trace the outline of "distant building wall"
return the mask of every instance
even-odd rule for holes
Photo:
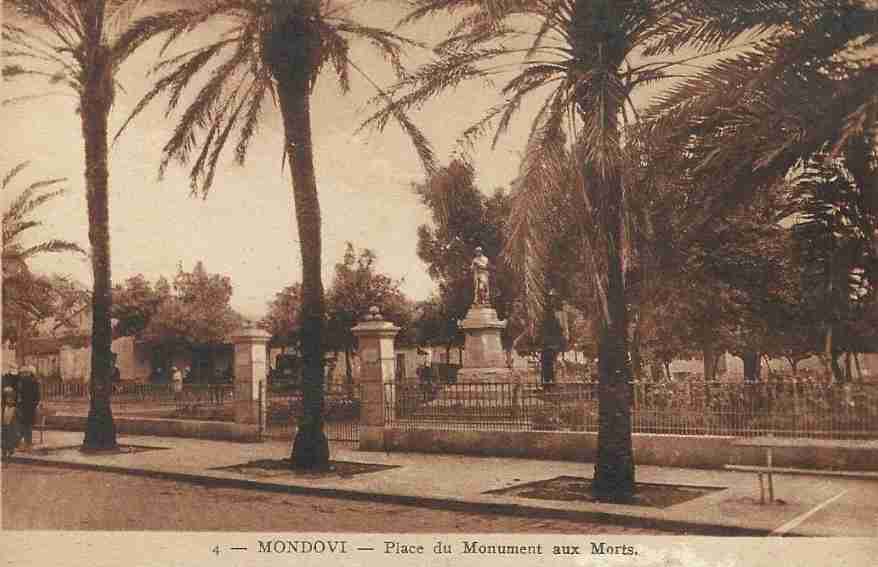
[[[44,353],[40,354],[29,354],[24,356],[24,364],[34,367],[37,376],[42,377],[52,377],[60,375],[60,366],[59,355],[56,353]]]
[[[112,342],[111,349],[117,356],[116,364],[120,371],[120,380],[142,382],[147,381],[151,370],[148,353],[137,343],[133,337],[121,337]],[[91,347],[77,348],[62,346],[57,356],[61,379],[66,382],[86,382],[90,379],[91,367]]]
[[[2,345],[2,373],[5,374],[9,373],[17,369],[17,364],[16,351],[9,342],[4,342]]]
[[[81,348],[79,349],[66,346],[61,347],[59,356],[60,362],[60,371],[61,379],[66,382],[87,382],[90,375],[90,369],[91,363],[90,358],[91,348]]]

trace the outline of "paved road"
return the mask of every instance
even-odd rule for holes
[[[81,530],[281,531],[286,532],[453,533],[499,533],[618,534],[657,535],[659,531],[590,523],[456,512],[368,502],[349,501],[311,496],[280,494],[229,488],[213,488],[179,482],[108,473],[10,463],[4,465],[2,489],[2,527],[6,529]]]

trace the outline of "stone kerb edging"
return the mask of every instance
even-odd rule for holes
[[[417,428],[410,429],[385,427],[379,449],[385,451],[464,454],[500,457],[512,457],[583,462],[595,462],[598,434],[586,432],[546,431],[458,431]],[[732,443],[737,437],[719,436],[694,436],[662,434],[635,434],[632,436],[635,464],[688,468],[721,469],[729,463],[753,465],[765,464],[763,451],[752,448],[733,447]],[[860,471],[878,471],[878,449],[831,448],[821,449],[809,448],[776,453],[774,465],[782,467],[821,468]]]
[[[244,442],[260,442],[258,425],[240,424],[229,422],[189,420],[147,418],[130,417],[114,417],[114,422],[118,433],[130,435],[146,435],[205,439]],[[47,415],[46,424],[47,428],[68,431],[84,431],[87,417],[83,416],[65,415]]]

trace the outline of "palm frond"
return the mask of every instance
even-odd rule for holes
[[[27,167],[31,163],[28,161],[23,161],[15,166],[11,169],[4,175],[0,184],[0,190],[5,190],[10,184],[13,179]]]
[[[111,47],[114,64],[118,66],[140,47],[147,42],[160,35],[167,33],[171,37],[176,37],[193,27],[193,21],[198,12],[191,10],[176,10],[145,16],[127,24],[124,29],[113,42]],[[132,15],[124,13],[125,8],[121,7],[119,17],[122,21],[128,21]],[[138,5],[144,0],[128,0],[124,5]]]
[[[233,40],[227,39],[212,43],[207,46],[189,52],[175,60],[175,66],[163,76],[158,79],[152,89],[138,101],[134,108],[115,135],[113,141],[116,141],[138,115],[142,113],[156,97],[167,92],[169,96],[165,113],[166,117],[175,109],[184,90],[205,66],[226,47],[233,44]],[[164,66],[161,62],[156,68],[163,68]]]
[[[505,55],[504,50],[497,48],[447,54],[423,66],[386,91],[385,95],[376,96],[372,102],[383,106],[362,123],[360,128],[374,128],[380,131],[385,127],[388,120],[399,110],[406,112],[418,108],[444,91],[451,89],[469,79],[478,78],[486,79],[491,73],[485,71],[476,65],[491,57]],[[392,103],[388,104],[388,96]],[[404,93],[400,97],[397,93]]]
[[[48,0],[6,0],[8,4],[15,10],[17,15],[46,28],[70,50],[75,50],[78,44],[84,40],[86,35],[85,24],[77,11],[78,7],[69,2],[55,2]]]
[[[82,254],[87,254],[78,244],[68,241],[52,239],[24,249],[19,255],[21,259],[26,260],[43,253],[55,253],[74,252]]]
[[[108,0],[106,16],[107,26],[110,30],[117,31],[125,29],[127,25],[131,22],[136,12],[143,6],[149,2],[149,0]]]
[[[418,154],[422,165],[428,177],[434,173],[437,169],[437,165],[434,152],[428,138],[424,134],[409,117],[403,108],[394,108],[390,114],[408,136]],[[395,106],[391,97],[379,86],[354,62],[349,60],[349,64],[363,77],[364,77],[387,103],[388,107]],[[360,125],[361,130],[364,125]]]
[[[332,22],[333,34],[343,33],[368,40],[391,65],[398,77],[405,76],[405,70],[402,61],[402,54],[404,49],[414,47],[425,49],[426,47],[423,43],[383,29],[362,25],[350,20],[345,19]]]

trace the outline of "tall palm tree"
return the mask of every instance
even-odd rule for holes
[[[2,218],[2,295],[4,336],[13,331],[20,354],[29,323],[40,320],[52,314],[51,296],[54,292],[51,279],[40,277],[31,272],[27,263],[33,258],[44,253],[85,252],[74,242],[54,238],[37,242],[28,242],[27,235],[35,228],[42,226],[42,221],[33,218],[34,213],[42,206],[63,194],[65,189],[57,188],[66,180],[57,178],[35,181],[7,200],[8,191],[15,191],[13,180],[29,165],[25,161],[6,173],[0,183],[0,190],[4,198],[4,208]]]
[[[164,149],[159,173],[164,172],[171,160],[192,164],[190,173],[191,189],[204,195],[210,190],[219,158],[234,132],[238,132],[233,157],[243,165],[250,142],[258,129],[266,98],[271,98],[279,108],[284,129],[283,150],[291,170],[293,200],[301,252],[302,270],[300,325],[302,341],[304,411],[292,449],[292,464],[304,468],[326,467],[329,458],[328,445],[323,429],[323,408],[325,299],[321,273],[321,217],[312,148],[311,97],[316,81],[327,64],[331,66],[342,93],[348,93],[352,71],[373,82],[348,54],[351,39],[367,40],[402,77],[402,49],[417,44],[389,31],[356,23],[349,15],[348,4],[332,0],[216,0],[195,8],[172,11],[142,20],[146,27],[154,20],[171,23],[165,48],[190,31],[209,25],[226,26],[214,41],[162,61],[155,67],[158,77],[154,87],[135,108],[126,125],[161,94],[168,94],[168,116],[177,106],[181,95],[198,76],[207,76],[191,103],[187,106]],[[433,167],[433,155],[424,137],[400,111],[393,115],[411,137],[427,170]]]
[[[46,80],[49,85],[70,89],[77,98],[84,145],[85,176],[93,281],[90,391],[91,400],[83,446],[84,450],[108,450],[117,447],[115,429],[110,405],[111,389],[111,288],[108,183],[108,120],[117,86],[115,78],[120,65],[168,22],[153,21],[146,25],[131,26],[132,18],[145,0],[4,0],[4,7],[9,6],[8,19],[2,26],[4,65],[2,71],[4,80],[39,78]],[[13,100],[22,101],[48,96],[48,92]]]
[[[437,47],[438,58],[405,78],[388,93],[394,101],[368,121],[379,129],[394,111],[416,107],[466,80],[511,76],[500,91],[505,100],[463,134],[466,141],[496,126],[494,141],[503,134],[529,94],[546,96],[533,121],[526,152],[533,167],[550,172],[540,155],[560,153],[558,147],[569,139],[577,177],[574,188],[579,194],[584,256],[592,260],[601,321],[599,368],[600,427],[593,489],[597,497],[623,501],[631,499],[635,488],[631,433],[627,297],[624,276],[627,194],[634,190],[624,179],[624,122],[638,117],[631,98],[634,90],[672,76],[692,64],[692,59],[728,49],[749,32],[767,34],[819,8],[814,0],[742,3],[719,0],[494,0],[413,0],[414,11],[403,21],[410,22],[442,11],[462,15],[448,38]],[[642,55],[673,56],[674,60],[643,59]],[[682,47],[697,52],[690,58],[676,53]],[[556,183],[558,190],[569,189]]]

